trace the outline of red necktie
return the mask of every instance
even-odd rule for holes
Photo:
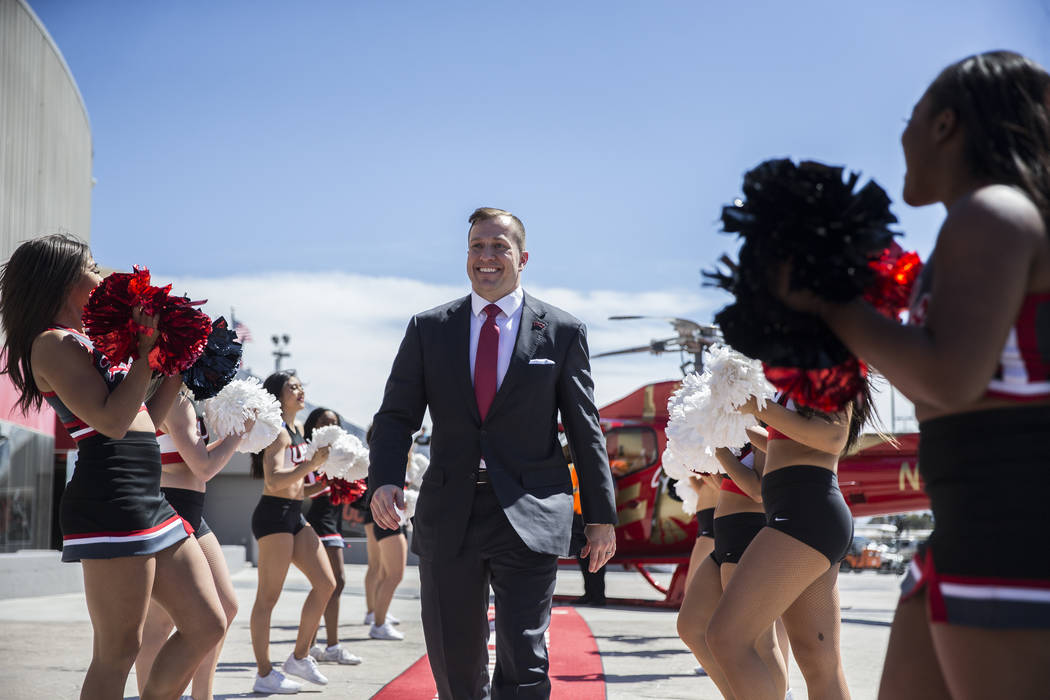
[[[495,304],[489,304],[483,309],[487,315],[481,328],[475,358],[474,383],[475,394],[480,416],[483,421],[493,400],[497,390],[497,364],[500,332],[500,328],[496,323],[496,317],[501,311],[500,307]]]

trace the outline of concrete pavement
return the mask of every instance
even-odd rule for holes
[[[75,698],[90,658],[92,638],[90,622],[82,593],[0,600],[0,675],[3,684],[0,696],[12,700]],[[721,697],[710,680],[694,675],[695,661],[676,635],[674,611],[615,607],[597,608],[577,608],[590,626],[603,660],[609,700],[634,700],[640,698],[716,700]],[[363,565],[347,565],[347,585],[342,598],[340,635],[346,648],[365,659],[360,666],[321,665],[330,682],[328,686],[304,685],[303,697],[363,699],[370,697],[425,653],[419,616],[418,576],[416,567],[409,567],[390,611],[401,619],[406,640],[398,642],[370,640],[364,624]],[[843,611],[842,653],[853,699],[875,699],[899,582],[896,576],[867,573],[840,576]],[[255,670],[247,623],[255,592],[256,570],[248,567],[233,576],[241,607],[221,656],[215,685],[216,698],[262,697],[251,693]],[[301,606],[308,589],[305,579],[293,568],[272,619],[271,656],[277,664],[291,652]],[[607,586],[609,596],[655,598],[655,592],[634,572],[608,571]],[[574,566],[559,571],[558,594],[582,594],[582,578]],[[797,699],[805,698],[804,681],[793,663],[790,680]],[[136,697],[134,671],[126,688],[126,697]],[[656,576],[667,584],[669,572]]]

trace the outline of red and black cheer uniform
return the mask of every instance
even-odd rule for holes
[[[283,533],[296,534],[306,526],[307,522],[301,511],[302,500],[262,495],[253,513],[252,520],[252,531],[257,540],[272,534]],[[306,461],[305,455],[306,441],[298,429],[286,424],[284,426],[291,438],[291,444],[285,449],[284,460],[287,465],[296,466]]]
[[[200,538],[212,531],[203,517],[205,498],[205,492],[196,490],[162,486],[161,490],[165,497],[179,515],[187,521],[194,529],[195,537]],[[184,459],[178,452],[170,435],[158,429],[156,435],[161,453],[161,464],[170,464],[185,463]],[[198,429],[202,438],[207,442],[208,438],[207,430],[203,419],[198,415],[197,420]]]
[[[327,487],[311,497],[311,504],[306,515],[306,520],[314,529],[324,546],[335,548],[342,548],[346,546],[342,532],[342,505],[332,504],[329,495],[331,488]],[[307,484],[315,483],[319,478],[318,472],[313,472],[306,477]]]
[[[1050,524],[1050,514],[1045,501],[1050,489],[1050,406],[1025,404],[1050,399],[1050,294],[1028,294],[1025,299],[1001,355],[1000,364],[987,389],[987,396],[1017,401],[1016,406],[973,411],[934,418],[920,423],[919,465],[936,523],[928,541],[920,548],[901,587],[905,599],[926,587],[932,621],[988,628],[1050,628],[1050,557],[1043,541]],[[928,263],[919,279],[909,317],[910,324],[923,325],[930,296],[933,266]],[[1004,498],[988,498],[990,479],[1006,480],[1015,485]]]
[[[176,512],[163,496],[160,488],[161,466],[160,451],[155,435],[146,431],[130,431],[122,438],[111,438],[100,433],[74,414],[54,392],[44,392],[43,397],[52,407],[77,445],[77,457],[74,472],[63,493],[60,506],[60,522],[63,535],[62,561],[73,562],[88,559],[104,559],[156,553],[186,538],[194,530]],[[127,364],[113,365],[95,349],[87,337],[72,329],[56,326],[50,329],[63,331],[78,342],[91,354],[93,364],[112,393],[131,369]],[[142,404],[140,411],[148,410]]]
[[[746,548],[766,523],[765,514],[757,512],[746,511],[714,517],[713,526],[715,545],[710,557],[718,564],[729,563],[738,563]],[[721,483],[720,490],[733,493],[751,498],[726,474]],[[739,459],[746,468],[754,469],[754,451],[748,446],[747,451]]]

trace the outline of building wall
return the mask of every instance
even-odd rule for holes
[[[19,243],[42,234],[67,231],[89,241],[92,179],[92,143],[89,119],[81,95],[62,55],[32,10],[21,0],[0,0],[0,262],[6,262]],[[54,415],[48,407],[27,417],[12,408],[17,395],[4,375],[0,378],[0,470],[0,551],[48,547],[51,543],[54,467]]]

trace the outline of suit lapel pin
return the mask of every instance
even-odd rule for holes
[[[532,330],[542,330],[547,326],[544,322],[536,320],[538,321],[533,321],[532,326]]]

